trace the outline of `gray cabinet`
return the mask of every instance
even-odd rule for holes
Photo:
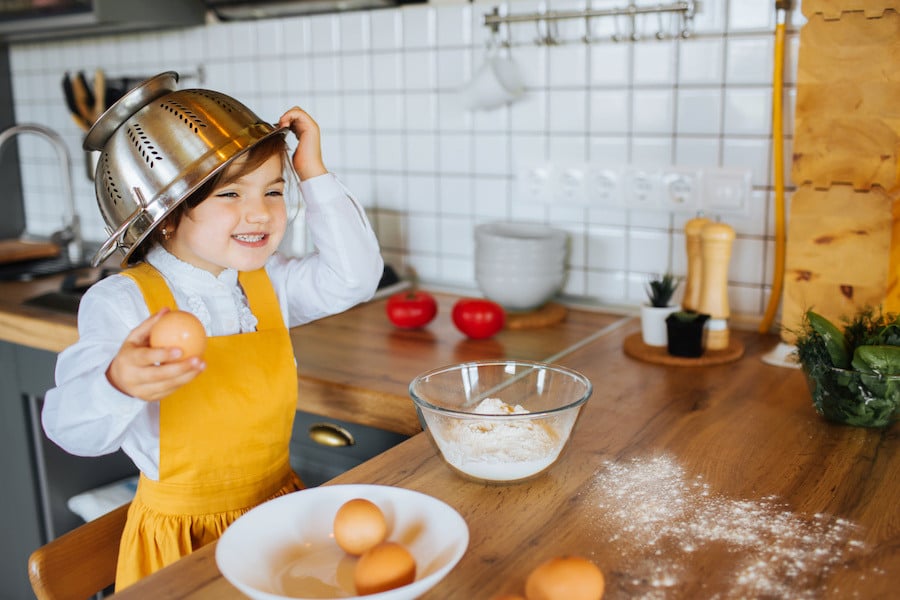
[[[85,458],[69,455],[47,439],[42,432],[39,417],[44,392],[52,386],[56,354],[0,341],[0,468],[4,477],[3,492],[0,496],[0,531],[4,532],[0,546],[0,596],[4,600],[33,599],[27,573],[27,559],[31,552],[51,539],[81,524],[81,519],[69,511],[67,504],[68,497],[136,473],[133,463],[121,452],[109,456]]]

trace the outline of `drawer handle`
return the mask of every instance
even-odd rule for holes
[[[317,423],[309,427],[309,437],[315,442],[323,446],[338,447],[351,446],[356,443],[351,433],[342,427],[331,423]]]

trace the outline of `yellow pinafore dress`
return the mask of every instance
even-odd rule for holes
[[[293,349],[273,287],[264,270],[239,273],[239,279],[258,323],[256,332],[209,338],[204,357],[206,369],[189,383],[160,401],[159,428],[159,482],[141,476],[121,540],[117,570],[116,587],[117,591],[217,539],[237,517],[266,500],[303,488],[289,464],[289,445],[297,399],[297,380]],[[164,307],[176,308],[175,301],[161,273],[146,263],[122,272],[137,282],[152,315]]]

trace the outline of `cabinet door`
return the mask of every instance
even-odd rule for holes
[[[48,541],[80,525],[83,521],[68,509],[67,502],[71,496],[134,474],[138,471],[127,456],[120,452],[103,457],[79,457],[68,454],[53,443],[44,435],[40,420],[40,413],[44,392],[53,386],[56,354],[0,341],[0,465],[4,477],[3,492],[0,496],[0,529],[4,534],[0,547],[0,596],[5,600],[34,599],[27,574],[27,561],[31,552]]]
[[[31,450],[30,429],[26,404],[20,392],[16,355],[17,347],[7,342],[0,342],[0,471],[3,475],[3,491],[0,495],[0,531],[4,531],[0,549],[0,580],[3,591],[1,595],[12,600],[34,598],[27,575],[27,560],[31,552],[44,542],[39,511],[40,503],[36,482],[33,473],[33,458]]]
[[[47,438],[41,425],[40,416],[45,391],[54,385],[56,354],[31,348],[19,347],[17,353],[20,387],[27,410],[33,459],[33,469],[41,505],[41,518],[45,542],[80,525],[84,522],[67,508],[68,499],[75,495],[135,474],[137,470],[129,458],[121,451],[100,457],[79,457],[67,453]]]

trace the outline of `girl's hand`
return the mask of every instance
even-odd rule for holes
[[[110,383],[121,392],[151,402],[157,401],[167,396],[196,377],[205,367],[205,363],[198,356],[181,360],[181,350],[177,348],[153,348],[149,346],[150,331],[159,318],[169,310],[163,309],[140,324],[128,335],[107,369],[106,376]]]
[[[293,107],[280,117],[278,127],[289,127],[299,140],[292,158],[293,166],[301,180],[304,180],[327,173],[322,157],[320,131],[317,124],[308,113],[298,107]]]

